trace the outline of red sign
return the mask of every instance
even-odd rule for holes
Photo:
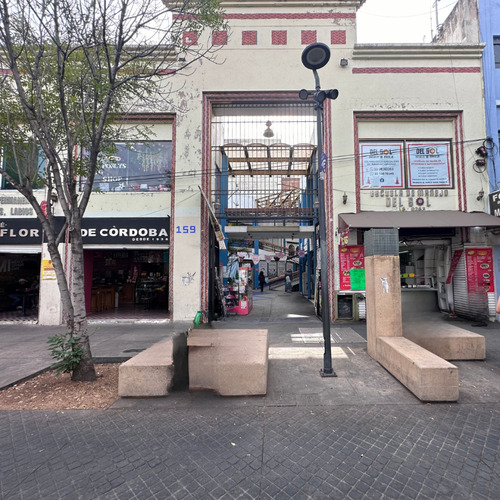
[[[465,250],[466,254],[466,267],[468,290],[469,293],[489,292],[494,292],[493,271],[493,263],[492,248],[468,248]]]
[[[364,269],[364,247],[361,245],[354,245],[350,246],[339,246],[339,258],[340,280],[340,290],[351,290],[350,275],[351,269]]]
[[[453,275],[456,269],[458,263],[463,253],[462,249],[458,250],[455,250],[452,259],[449,272],[446,280],[446,284],[451,284]]]

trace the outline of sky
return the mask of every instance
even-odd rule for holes
[[[457,0],[366,0],[365,4],[359,9],[357,17],[357,43],[430,43],[432,38],[431,33],[436,34],[436,1],[437,3],[437,21],[442,24],[457,2]]]

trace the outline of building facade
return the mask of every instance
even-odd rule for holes
[[[160,155],[170,159],[171,178],[161,186],[148,181],[144,165],[136,180],[124,185],[121,172],[109,171],[87,210],[86,262],[93,272],[88,295],[91,310],[100,286],[119,285],[118,300],[141,301],[140,277],[145,279],[144,300],[164,282],[169,293],[159,300],[167,304],[171,320],[192,320],[199,310],[215,314],[217,300],[230,280],[232,264],[250,269],[248,285],[253,286],[261,269],[269,276],[297,272],[302,293],[312,299],[318,296],[318,224],[316,159],[318,117],[311,98],[315,85],[314,75],[300,61],[304,48],[319,41],[327,45],[331,54],[329,63],[318,71],[323,89],[338,89],[338,99],[324,101],[323,139],[327,242],[328,288],[332,317],[346,319],[364,318],[364,277],[363,234],[370,228],[399,228],[403,311],[440,310],[472,317],[493,319],[496,287],[493,275],[496,219],[488,214],[487,195],[491,181],[487,171],[474,168],[487,135],[482,87],[482,46],[478,41],[441,44],[379,45],[356,44],[356,15],[365,0],[302,1],[296,2],[224,2],[228,31],[204,34],[184,33],[185,46],[212,42],[217,46],[216,63],[199,60],[191,76],[171,75],[172,87],[183,89],[172,96],[175,106],[161,114],[143,112],[136,124],[151,123],[158,132],[159,147]],[[62,318],[55,283],[50,277],[41,241],[28,250],[40,252],[40,323],[55,324]],[[30,213],[15,218],[11,210],[25,207],[16,195],[0,191],[6,219],[32,220]],[[20,253],[13,240],[0,238],[0,255]]]

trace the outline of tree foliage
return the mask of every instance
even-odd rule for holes
[[[167,83],[171,74],[180,74],[200,58],[213,59],[215,52],[209,37],[201,34],[223,29],[224,23],[218,0],[188,0],[172,3],[153,0],[0,0],[0,146],[5,157],[0,169],[4,178],[29,201],[42,225],[56,273],[66,322],[70,333],[80,338],[84,357],[72,373],[75,380],[95,378],[87,332],[83,284],[83,251],[81,224],[93,187],[94,178],[99,169],[102,153],[112,151],[114,142],[125,137],[120,125],[124,117],[139,111],[168,108],[170,95],[177,90]],[[72,267],[70,274],[65,271],[58,245],[65,239],[71,243]],[[61,230],[55,222],[52,192],[56,195],[65,223]],[[200,43],[189,45],[184,44],[186,31],[200,35]],[[34,191],[45,186],[45,199],[48,209],[44,211]]]

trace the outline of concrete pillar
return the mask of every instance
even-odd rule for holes
[[[376,347],[378,337],[402,336],[401,296],[399,256],[383,255],[365,257],[366,291],[367,348],[369,355],[377,360]]]
[[[373,229],[365,233],[365,265],[366,299],[367,343],[367,350],[370,356],[377,360],[376,346],[378,337],[402,336],[401,295],[399,253],[399,234],[397,229]]]

